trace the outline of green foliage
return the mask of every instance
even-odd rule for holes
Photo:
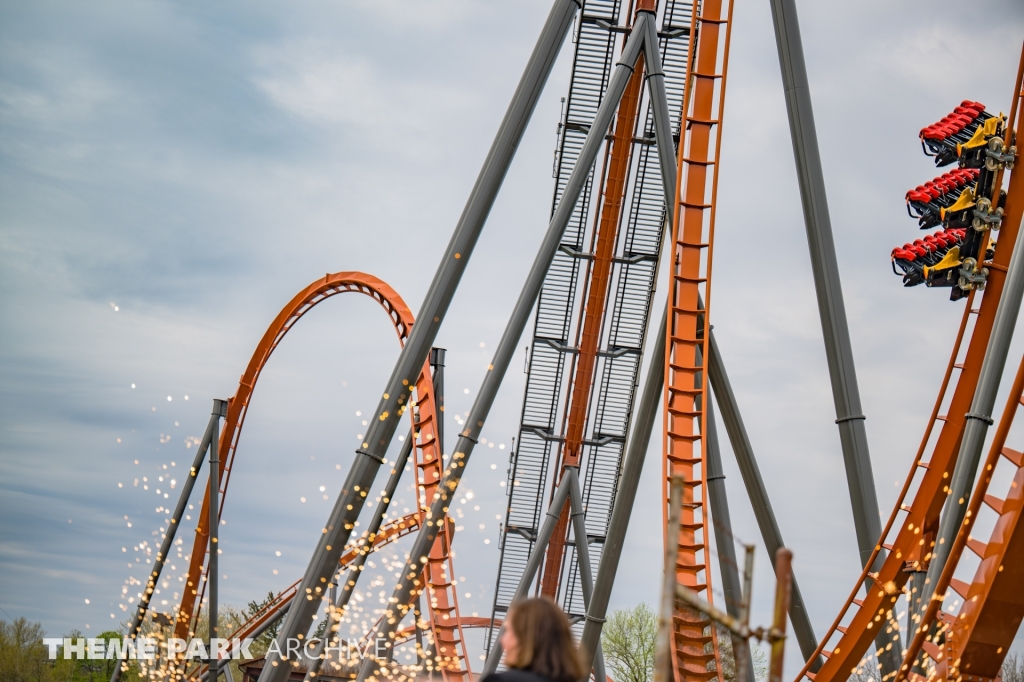
[[[768,656],[764,648],[756,642],[752,642],[751,649],[755,679],[759,682],[764,682],[768,677],[768,673],[769,665]]]
[[[19,618],[12,623],[0,622],[0,682],[108,682],[113,672],[114,660],[91,660],[65,659],[62,648],[57,648],[57,659],[50,660],[48,647],[43,644],[43,639],[46,635],[39,623],[30,623],[24,618]],[[115,631],[108,631],[100,634],[97,639],[122,638],[122,633]],[[133,670],[122,677],[125,682],[137,682],[137,676]],[[83,636],[80,631],[74,630],[66,637],[79,638]]]
[[[30,623],[24,618],[19,618],[11,624],[0,620],[0,681],[5,682],[26,682],[52,679],[51,670],[52,666],[48,664],[47,649],[42,642],[44,633],[39,623]]]
[[[657,632],[657,616],[647,603],[642,603],[631,609],[615,610],[607,620],[602,630],[602,647],[606,662],[616,682],[647,682],[652,680]]]
[[[312,639],[323,639],[326,631],[326,628],[329,622],[329,618],[325,617],[320,620],[318,625],[311,638]]]
[[[611,614],[602,630],[602,647],[610,673],[615,682],[648,682],[653,679],[653,673],[658,621],[657,615],[649,605],[642,603],[632,609],[617,610]],[[735,682],[735,665],[731,634],[724,628],[718,628],[719,657],[722,665],[723,678],[727,682]],[[752,639],[751,650],[755,681],[762,682],[767,679],[768,665],[766,652]],[[707,653],[712,653],[713,648],[710,642],[706,648]],[[709,662],[709,669],[714,669],[714,664]]]
[[[228,604],[218,604],[218,636],[222,638],[230,638],[240,626],[246,622],[255,611],[252,611],[253,601],[247,610],[243,610]],[[203,607],[195,624],[194,637],[200,639],[207,643],[209,639],[209,623],[208,610]],[[263,654],[269,645],[269,638],[261,649],[257,644],[264,641],[263,636],[254,642],[250,649],[253,656],[257,657]],[[236,660],[232,660],[229,664],[235,681],[244,679]],[[157,625],[151,629],[160,629]],[[148,618],[146,623],[152,623]]]

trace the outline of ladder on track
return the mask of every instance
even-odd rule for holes
[[[434,670],[439,668],[445,682],[461,682],[472,679],[458,607],[457,589],[451,555],[451,545],[454,533],[454,522],[446,514],[443,519],[436,520],[426,519],[426,523],[438,523],[443,525],[430,550],[422,578],[425,588],[424,594],[429,605],[429,623],[433,641]],[[417,505],[423,514],[428,514],[443,474],[443,456],[437,436],[438,415],[428,362],[416,383],[416,401],[413,413],[415,446],[414,451],[414,468],[416,472]]]
[[[700,430],[707,401],[707,376],[703,362],[708,356],[708,323],[711,300],[711,269],[721,132],[733,3],[729,0],[703,0],[692,15],[691,34],[696,42],[686,87],[684,136],[678,147],[677,197],[674,211],[669,309],[666,348],[664,475],[664,499],[669,502],[668,481],[676,475],[684,481],[676,580],[712,602],[710,541],[706,492],[705,442]],[[723,679],[717,633],[709,620],[695,612],[676,609],[673,614],[672,662],[678,679]]]

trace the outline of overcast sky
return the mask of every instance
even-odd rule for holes
[[[267,324],[298,290],[327,272],[357,269],[383,278],[417,310],[550,5],[548,0],[472,2],[451,0],[177,3],[155,0],[20,3],[0,1],[0,559],[1,614],[41,621],[49,634],[105,630],[126,618],[120,586],[147,573],[133,548],[153,537],[178,493],[154,478],[186,468],[194,455],[185,440],[203,435],[212,397],[228,398]],[[921,152],[916,132],[966,98],[1007,109],[1024,31],[1024,5],[1008,0],[987,3],[981,22],[959,2],[798,2],[836,242],[882,514],[886,517],[918,446],[962,312],[943,290],[904,289],[890,270],[889,250],[920,235],[904,208],[903,193],[938,174]],[[768,1],[737,0],[726,109],[715,260],[713,323],[816,630],[827,628],[858,574],[856,546],[811,277]],[[376,303],[346,295],[312,311],[276,352],[253,398],[224,511],[221,600],[238,606],[300,578],[363,432],[361,412],[370,412],[399,352],[395,336]],[[559,99],[567,89],[571,51],[564,49],[437,340],[448,352],[448,415],[468,410],[548,221]],[[491,612],[505,468],[523,397],[519,358],[512,368],[483,435],[496,447],[477,450],[462,486],[475,494],[456,542],[462,612]],[[655,437],[612,606],[655,601],[661,541],[658,444]],[[758,544],[755,620],[767,621],[773,578],[726,441],[725,458],[736,536]],[[1015,339],[1008,373],[1022,356]]]

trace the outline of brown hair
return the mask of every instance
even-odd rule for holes
[[[511,608],[505,621],[505,626],[510,627],[518,642],[518,650],[514,660],[506,660],[506,664],[511,668],[525,669],[556,682],[576,682],[584,675],[583,666],[579,658],[568,620],[561,608],[548,598],[532,598],[517,603]]]

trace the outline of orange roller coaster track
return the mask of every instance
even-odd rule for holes
[[[252,356],[235,394],[229,401],[224,428],[218,447],[220,457],[221,497],[225,496],[248,406],[259,376],[273,352],[298,320],[318,304],[337,294],[351,292],[368,295],[382,306],[391,319],[401,344],[407,339],[414,321],[412,312],[398,294],[382,280],[361,272],[349,271],[326,275],[303,289],[283,308],[265,332]],[[446,532],[439,536],[424,577],[430,591],[431,628],[445,677],[460,680],[469,669],[461,642],[457,602],[450,576],[454,575],[450,556],[451,532],[445,523]],[[418,454],[417,468],[421,474],[416,479],[421,510],[428,505],[439,477],[440,453],[434,437],[437,414],[431,382],[429,365],[426,361],[417,382],[417,402],[413,417]],[[205,582],[201,580],[208,548],[209,491],[207,490],[199,517],[183,598],[178,610],[174,636],[184,638],[192,631],[199,614],[196,604],[201,603]],[[384,527],[371,541],[371,549],[411,530],[413,522],[407,517]],[[347,551],[341,562],[344,567],[346,558],[353,559]],[[415,514],[415,528],[422,523]]]
[[[806,677],[817,682],[844,680],[863,663],[864,656],[881,627],[896,634],[899,629],[891,611],[913,572],[927,567],[948,489],[947,485],[955,467],[967,414],[970,410],[1006,278],[1008,265],[1017,240],[1021,218],[1024,213],[1024,173],[1013,172],[1007,187],[1003,223],[997,248],[992,259],[984,264],[990,271],[980,306],[974,308],[975,294],[971,292],[943,383],[918,453],[873,555],[866,565],[870,567],[877,553],[884,547],[889,553],[879,571],[873,573],[865,569],[837,617],[821,641],[815,655],[825,655],[826,662],[816,674],[809,672],[810,664],[806,664],[796,679]],[[1007,145],[1020,138],[1021,119],[1017,115],[1020,104],[1021,74],[1019,70],[1012,99]],[[939,414],[953,370],[959,373],[945,416]],[[930,457],[923,457],[936,422],[943,424]],[[976,316],[963,359],[959,358],[962,339],[972,316]],[[903,679],[913,674],[905,661],[895,679]],[[912,623],[911,630],[930,627],[930,622]],[[869,581],[863,598],[856,598],[865,580]],[[916,482],[918,486],[908,505],[905,500]],[[994,184],[996,193],[1002,185],[1001,171]],[[984,590],[974,588],[972,595],[981,595]],[[940,655],[929,646],[925,653]],[[896,536],[889,541],[890,534],[895,528]]]
[[[681,476],[684,482],[676,572],[677,581],[712,601],[712,567],[708,527],[706,443],[701,430],[705,415],[708,374],[703,369],[708,353],[708,322],[711,294],[711,271],[720,148],[733,4],[730,0],[709,0],[694,10],[690,30],[697,41],[687,80],[683,106],[682,138],[678,147],[676,200],[673,209],[672,257],[666,345],[664,414],[665,444],[663,469],[665,500],[669,501],[668,482],[672,477]],[[678,680],[724,678],[717,633],[706,617],[678,607],[673,614],[673,666]]]
[[[906,672],[921,650],[932,660],[932,673],[946,678],[995,679],[999,674],[1003,657],[1009,649],[1024,614],[1024,564],[1019,559],[1024,553],[1024,528],[1019,522],[1024,506],[1024,453],[1006,447],[1007,436],[1024,398],[1024,358],[1022,358],[997,430],[969,505],[967,517],[954,542],[949,559],[936,585],[935,593],[940,596],[929,603],[921,621],[927,627],[919,627],[904,657],[905,667],[896,680],[919,676]],[[1003,458],[1014,468],[1009,490],[1003,499],[987,494],[995,471]],[[977,520],[983,503],[991,507],[998,516],[988,542],[984,543],[972,536],[971,531]],[[981,562],[970,584],[952,577],[965,548],[977,555]],[[949,588],[963,599],[957,614],[940,611]],[[939,625],[934,632],[927,626],[937,620]]]

